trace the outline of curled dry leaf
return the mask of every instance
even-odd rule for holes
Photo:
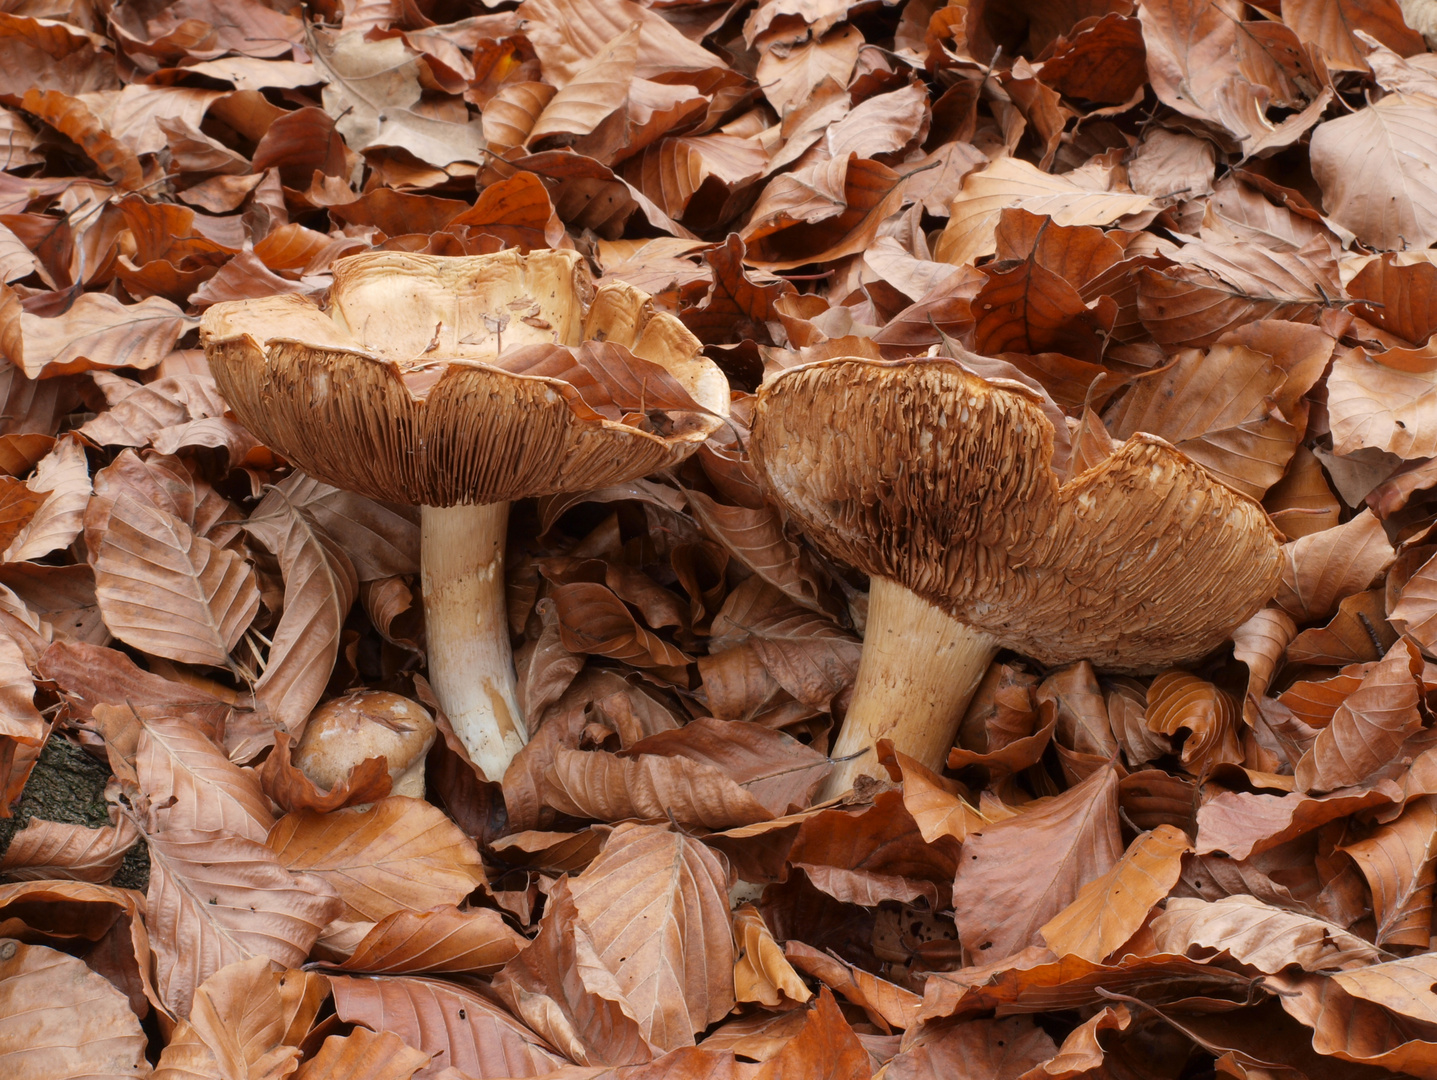
[[[1376,924],[1375,942],[1379,947],[1404,946],[1427,947],[1429,943],[1434,887],[1437,883],[1437,867],[1433,864],[1437,849],[1437,809],[1431,796],[1411,801],[1396,820],[1377,829],[1371,837],[1347,844],[1343,848],[1359,866],[1371,889],[1373,914]]]
[[[792,939],[784,947],[784,956],[851,1003],[860,1006],[879,1027],[903,1029],[915,1026],[922,999],[919,995]]]
[[[6,562],[17,562],[38,558],[70,544],[79,533],[91,491],[86,458],[80,442],[72,436],[59,441],[49,453],[38,462],[35,472],[25,486],[33,493],[46,495],[44,501],[7,547],[3,557]]]
[[[801,1004],[810,1000],[812,993],[800,978],[769,930],[760,912],[751,904],[744,904],[733,912],[734,933],[739,954],[734,969],[735,997],[738,1002],[756,1002],[773,1009],[791,1002]]]
[[[284,611],[274,634],[263,673],[254,684],[255,695],[293,736],[298,737],[325,689],[339,651],[341,628],[359,590],[355,569],[344,549],[288,498],[276,491],[273,505],[266,512],[263,503],[243,527],[278,558],[285,583]]]

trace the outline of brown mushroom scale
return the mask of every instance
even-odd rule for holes
[[[654,310],[647,295],[621,282],[594,287],[578,253],[563,250],[450,258],[380,250],[337,261],[327,311],[292,295],[216,304],[206,312],[200,331],[214,376],[240,422],[297,466],[323,481],[376,498],[422,506],[421,562],[430,678],[441,705],[475,761],[489,778],[498,780],[528,735],[516,694],[505,604],[503,558],[509,501],[521,498],[587,490],[622,482],[681,461],[725,420],[729,398],[727,381],[678,319]]]
[[[788,369],[759,389],[751,449],[768,493],[795,518],[815,545],[872,577],[865,645],[853,698],[832,756],[849,759],[829,778],[828,795],[844,793],[859,774],[883,775],[871,748],[881,737],[931,768],[941,768],[966,705],[997,649],[1006,646],[1050,666],[1083,659],[1115,672],[1147,673],[1202,657],[1272,596],[1280,573],[1279,535],[1258,504],[1222,485],[1167,442],[1136,434],[1104,461],[1061,485],[1052,470],[1053,430],[1034,393],[1019,384],[988,382],[944,358],[879,361],[844,357]]]

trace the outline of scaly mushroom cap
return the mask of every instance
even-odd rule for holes
[[[200,335],[220,390],[243,424],[300,468],[329,483],[376,498],[435,506],[496,502],[607,486],[676,463],[697,448],[728,414],[728,385],[719,368],[700,354],[701,344],[676,318],[654,311],[647,294],[619,282],[595,288],[577,253],[546,250],[455,258],[379,250],[337,260],[327,313],[301,297],[279,296],[215,304],[203,316]],[[553,363],[527,375],[500,367],[517,346],[578,346],[584,342],[608,342],[666,370],[698,406],[666,435],[595,411],[575,384],[552,375]]]
[[[750,448],[766,487],[820,548],[869,574],[895,580],[964,623],[992,634],[1005,645],[1051,666],[1084,658],[1107,670],[1142,674],[1201,657],[1272,596],[1280,574],[1279,535],[1257,503],[1222,485],[1171,445],[1153,436],[1134,435],[1104,461],[1060,486],[1051,468],[1053,430],[1031,390],[1015,382],[983,380],[944,358],[883,361],[843,357],[787,369],[759,390]]]
[[[438,731],[427,710],[401,695],[380,691],[360,691],[326,702],[310,715],[291,762],[319,787],[330,791],[347,778],[353,768],[369,758],[384,757],[392,780],[391,794],[424,798],[424,761]]]

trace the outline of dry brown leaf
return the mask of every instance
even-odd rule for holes
[[[157,1080],[178,1080],[210,1068],[221,1076],[280,1077],[292,1072],[301,1057],[297,1041],[306,1034],[328,990],[322,975],[292,971],[277,973],[266,957],[234,962],[211,975],[196,991],[188,1018],[179,1024],[156,1069]]]
[[[216,546],[169,513],[121,493],[110,512],[109,523],[96,558],[96,597],[107,626],[116,637],[134,646],[180,662],[226,666],[230,654],[259,610],[260,597],[251,568],[236,553]]]
[[[1188,836],[1173,826],[1163,825],[1136,838],[1121,858],[1107,873],[1085,884],[1071,904],[1038,930],[1046,943],[1059,956],[1075,955],[1096,963],[1100,962],[1135,934],[1154,905],[1169,894],[1181,872],[1183,855],[1193,850]]]
[[[980,171],[971,172],[964,180],[962,192],[952,203],[949,223],[934,246],[935,259],[956,264],[967,264],[996,251],[996,231],[1003,209],[1017,207],[1036,215],[1046,215],[1061,226],[1109,225],[1125,215],[1141,213],[1153,206],[1151,199],[1128,191],[1081,187],[1072,176],[1052,176],[1017,158],[1003,156]]]
[[[1358,784],[1393,758],[1406,738],[1421,729],[1423,721],[1418,705],[1421,698],[1423,661],[1417,646],[1405,638],[1395,644],[1343,703],[1296,766],[1294,779],[1302,790],[1319,793]]]
[[[607,656],[640,667],[679,668],[691,661],[691,657],[648,630],[637,621],[620,598],[607,587],[595,583],[577,582],[556,587],[550,595],[555,605],[560,638],[565,648],[573,653]]]
[[[95,828],[32,817],[27,825],[16,833],[0,862],[0,870],[14,880],[68,879],[102,884],[111,881],[125,856],[138,840],[138,832],[130,820],[122,817],[115,825]]]
[[[823,988],[816,1004],[810,1009],[803,1027],[777,1054],[767,1060],[754,1074],[754,1080],[870,1080],[872,1069],[867,1051],[845,1019],[832,994]]]
[[[354,808],[323,814],[307,811],[287,815],[275,825],[267,841],[283,865],[296,872],[305,872],[330,883],[343,901],[343,919],[376,921],[401,910],[423,911],[439,905],[456,905],[485,882],[481,859],[472,841],[438,809],[423,801],[393,795],[364,809]]]
[[[0,940],[0,1070],[14,1080],[48,1080],[52,1077],[92,1077],[96,1080],[143,1077],[150,1071],[145,1056],[146,1038],[124,995],[80,960],[53,949],[9,939]]]
[[[663,1050],[693,1044],[693,1034],[726,1015],[733,1004],[733,937],[728,912],[726,871],[718,856],[698,842],[658,827],[625,824],[613,831],[602,854],[572,882],[574,903],[589,932],[600,960],[613,974],[632,1008],[646,1040]]]
[[[634,25],[610,41],[553,96],[536,119],[526,141],[533,145],[548,136],[581,136],[591,133],[612,113],[623,106],[628,98],[638,56],[640,28]]]
[[[1425,418],[1437,389],[1437,358],[1429,357],[1426,350],[1395,349],[1373,355],[1358,347],[1340,351],[1327,382],[1335,454],[1350,454],[1363,448],[1378,449],[1409,460],[1437,455],[1437,443]]]
[[[1378,519],[1368,509],[1342,525],[1284,544],[1283,575],[1276,598],[1277,603],[1300,623],[1321,619],[1330,614],[1340,599],[1368,588],[1394,561],[1395,553]]]
[[[1110,870],[1123,854],[1119,837],[1117,800],[1118,776],[1114,769],[1106,766],[1049,803],[970,835],[964,844],[954,883],[954,917],[966,949],[995,962],[1040,941],[1040,928],[1075,900],[1084,885]]]
[[[138,738],[134,764],[143,790],[153,805],[154,821],[160,829],[217,830],[263,844],[274,820],[255,771],[234,765],[219,747],[193,726],[179,717],[152,714],[139,717],[143,726]]]
[[[1425,44],[1421,36],[1404,21],[1404,12],[1397,0],[1335,0],[1327,4],[1315,0],[1294,0],[1282,8],[1282,19],[1302,41],[1311,43],[1321,50],[1328,66],[1335,69],[1364,71],[1369,68],[1365,58],[1369,50],[1354,34],[1359,31],[1374,38],[1403,56],[1425,52]]]

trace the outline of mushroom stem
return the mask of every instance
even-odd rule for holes
[[[942,769],[967,705],[998,649],[996,638],[956,620],[903,586],[884,578],[871,577],[867,629],[852,699],[839,738],[830,755],[836,759],[858,754],[849,761],[838,761],[819,796],[823,800],[846,794],[860,775],[887,778],[873,749],[879,739],[890,739],[896,749],[935,771]]]
[[[500,781],[514,755],[526,742],[527,732],[518,702],[507,615],[504,568],[508,502],[483,505],[464,505],[442,508],[423,505],[421,520],[421,562],[429,678],[441,706],[472,759],[489,780]]]

